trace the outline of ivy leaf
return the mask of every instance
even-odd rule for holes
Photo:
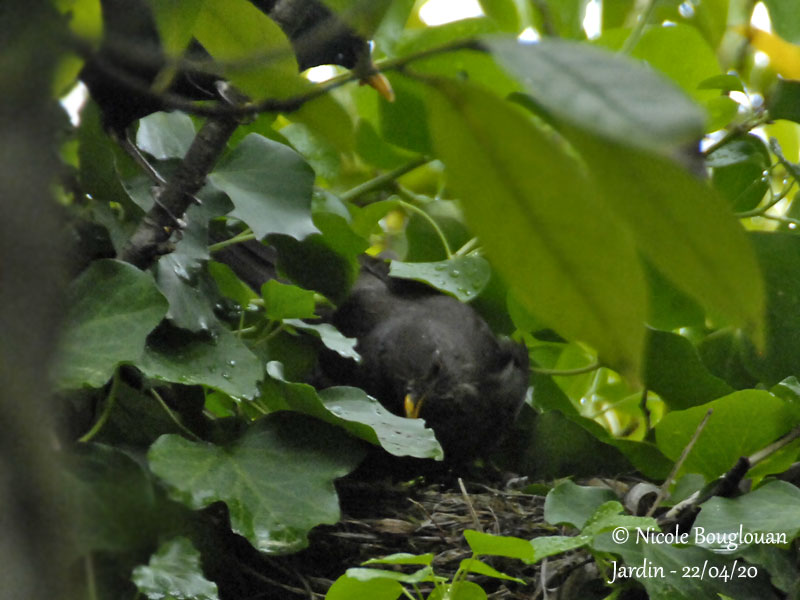
[[[221,160],[217,167],[209,176],[209,181],[229,195],[235,207],[230,214],[246,223],[260,240],[270,233],[283,233],[299,240],[318,231],[311,218],[311,203],[314,172],[305,160],[296,152],[287,146],[253,133],[245,137],[235,149]]]
[[[177,600],[219,600],[217,585],[205,578],[201,567],[200,554],[188,539],[180,537],[163,543],[151,558],[147,566],[141,565],[134,568],[131,579],[140,592],[152,600],[160,600],[168,597]]]
[[[263,395],[272,410],[283,410],[288,409],[304,413],[343,428],[355,436],[382,447],[392,455],[442,460],[443,452],[432,430],[425,427],[423,420],[400,417],[391,413],[376,400],[358,388],[343,386],[327,388],[318,392],[310,385],[285,381],[278,363],[268,363],[268,372],[274,378],[265,383]]]
[[[236,398],[254,398],[258,393],[257,383],[264,377],[264,368],[256,356],[232,333],[223,327],[215,335],[214,340],[206,337],[188,335],[185,331],[171,330],[159,331],[160,335],[150,339],[144,357],[136,364],[148,378],[164,381],[169,381],[186,385],[206,385]]]
[[[769,541],[755,541],[755,545],[787,543],[795,539],[800,533],[800,490],[792,484],[782,481],[772,481],[749,493],[734,499],[716,497],[712,498],[703,504],[700,514],[694,523],[692,537],[696,540],[698,534],[712,538],[711,543],[697,544],[713,549],[737,550],[739,543],[745,544],[745,540],[738,540],[740,526],[744,532],[771,534],[773,538]],[[732,548],[710,534],[730,534],[737,547]],[[786,541],[780,541],[779,534]]]
[[[492,535],[472,530],[465,530],[464,533],[465,538],[470,548],[475,555],[488,556],[500,556],[518,559],[531,564],[534,560],[534,553],[529,541],[519,538],[508,536],[500,536]]]
[[[677,460],[695,432],[697,427],[709,408],[714,411],[684,464],[682,472],[687,473],[695,472],[704,475],[708,481],[720,476],[733,466],[740,457],[749,455],[763,448],[789,431],[797,422],[791,409],[785,401],[764,390],[741,390],[705,404],[684,410],[669,412],[656,426],[656,440],[659,449],[672,460]]]
[[[315,317],[315,292],[291,285],[283,284],[275,280],[270,280],[262,286],[261,292],[264,300],[267,319],[280,320],[289,318],[298,319]]]
[[[545,501],[544,518],[550,524],[568,523],[581,530],[595,513],[598,508],[605,503],[616,499],[615,495],[609,489],[598,487],[580,486],[568,480],[557,486],[547,494]]]
[[[136,144],[143,151],[148,153],[158,160],[180,159],[184,157],[195,137],[195,127],[190,117],[184,113],[178,112],[156,112],[141,119],[137,131]]]
[[[217,501],[225,501],[229,510],[233,531],[247,538],[258,550],[271,553],[288,553],[297,551],[307,546],[307,535],[311,528],[323,523],[334,524],[341,515],[332,481],[349,473],[363,457],[362,448],[340,430],[307,416],[288,412],[269,414],[251,426],[238,441],[226,446],[192,442],[173,434],[163,436],[153,444],[148,453],[150,468],[166,485],[172,498],[197,511]]]
[[[433,262],[407,263],[393,260],[390,264],[390,276],[424,282],[454,297],[463,302],[467,302],[477,296],[487,284],[491,276],[491,270],[487,261],[480,256],[462,256],[443,261]]]
[[[144,351],[146,338],[167,313],[167,301],[157,288],[151,276],[126,263],[110,259],[96,261],[70,285],[67,300],[68,310],[62,335],[60,360],[56,371],[57,383],[64,388],[99,387],[107,382],[118,364],[137,362]]]

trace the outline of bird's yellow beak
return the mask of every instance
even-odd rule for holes
[[[363,79],[361,83],[364,84],[368,84],[376,90],[389,102],[393,102],[395,98],[395,94],[389,81],[382,73],[376,72]]]
[[[418,399],[414,398],[411,394],[406,394],[404,401],[404,411],[407,418],[419,418],[420,413],[421,409],[424,399],[424,397]]]

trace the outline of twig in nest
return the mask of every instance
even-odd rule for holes
[[[468,507],[473,520],[474,525],[476,530],[482,532],[482,528],[478,516],[468,495],[462,479],[458,478],[459,486],[463,496],[465,502]]]

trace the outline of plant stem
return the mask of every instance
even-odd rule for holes
[[[433,218],[423,210],[412,203],[414,199],[413,195],[408,191],[403,189],[398,189],[398,195],[406,200],[398,200],[398,204],[410,211],[414,212],[428,222],[435,231],[441,241],[448,260],[453,258],[453,253],[442,230]]]
[[[419,156],[389,172],[379,175],[365,182],[354,187],[340,195],[341,200],[347,202],[351,202],[370,192],[381,189],[394,182],[395,179],[417,168],[430,162],[430,158],[423,156]]]
[[[155,389],[151,389],[150,392],[153,397],[157,400],[170,418],[183,433],[197,441],[203,441],[200,437],[186,427],[178,418]]]
[[[112,380],[111,387],[109,391],[103,411],[98,419],[89,431],[77,440],[82,443],[86,443],[92,440],[99,432],[108,420],[116,400],[116,396],[120,380],[119,369],[116,369]]]
[[[255,233],[249,228],[244,231],[229,239],[209,245],[208,249],[210,253],[216,252],[235,244],[256,239]]]

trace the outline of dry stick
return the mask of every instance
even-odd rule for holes
[[[469,497],[466,490],[462,479],[458,477],[458,483],[464,499],[468,507],[470,512],[473,519],[476,530],[482,532],[482,528],[477,514]]]
[[[706,425],[714,409],[709,409],[697,427],[692,437],[683,450],[678,460],[665,480],[660,488],[655,501],[646,514],[648,517],[652,516],[663,500],[667,497],[669,488],[672,484],[677,473],[683,465],[690,452]]]
[[[674,506],[660,521],[666,523],[674,521],[682,514],[689,510],[694,508],[714,496],[727,497],[752,467],[800,437],[800,427],[797,427],[777,441],[747,457],[741,457],[731,469],[715,481],[698,491],[682,502]]]

